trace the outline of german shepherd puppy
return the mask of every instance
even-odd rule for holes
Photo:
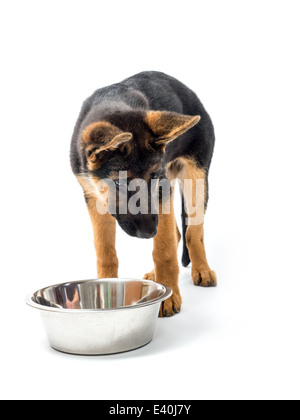
[[[155,190],[149,186],[153,180],[179,180],[181,184],[182,197],[183,253],[182,262],[185,267],[192,263],[192,279],[195,285],[206,287],[217,286],[217,279],[207,262],[204,244],[203,218],[192,224],[194,214],[197,210],[196,183],[200,180],[204,186],[204,192],[202,200],[204,214],[208,199],[208,174],[213,153],[215,139],[212,121],[195,93],[177,80],[161,72],[143,72],[116,84],[98,90],[84,102],[74,130],[71,146],[71,163],[72,169],[83,189],[93,228],[99,278],[118,278],[118,260],[115,247],[116,221],[127,234],[140,238],[154,238],[154,270],[143,278],[159,282],[173,289],[173,296],[161,305],[160,316],[172,316],[180,311],[182,303],[178,284],[179,270],[177,255],[177,249],[181,236],[177,226],[173,209],[172,188],[166,198],[159,195],[157,212],[150,211],[150,202]],[[131,200],[132,194],[127,187],[129,180],[142,179],[149,188],[149,211],[132,214],[120,210],[122,202]],[[109,211],[105,212],[99,211],[98,201],[105,196],[105,205]],[[109,202],[112,190],[115,190],[115,209],[111,212]],[[110,180],[105,189],[99,187],[99,180]],[[169,201],[169,212],[163,211],[164,201]],[[192,188],[185,188],[185,180],[190,180]],[[120,177],[120,173],[128,175],[124,182]]]

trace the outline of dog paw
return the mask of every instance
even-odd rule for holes
[[[171,297],[161,304],[159,315],[159,317],[171,317],[174,315],[179,313],[181,309],[181,304],[182,302],[181,297],[179,293],[174,293],[173,291],[173,295]]]
[[[147,274],[145,274],[144,279],[147,280],[155,281],[155,270],[152,270],[152,272]]]
[[[200,269],[202,270],[196,269],[192,269],[192,277],[193,281],[196,286],[207,287],[216,287],[217,285],[217,276],[216,276],[215,272],[209,269]]]
[[[174,289],[171,297],[162,303],[160,308],[159,317],[170,317],[180,312],[181,308],[181,304],[182,302],[181,297],[179,291],[174,292]],[[155,270],[153,270],[153,271],[147,274],[145,274],[144,279],[147,280],[156,281]]]

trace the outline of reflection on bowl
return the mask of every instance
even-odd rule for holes
[[[161,302],[170,297],[172,293],[170,289],[160,284],[146,280],[118,279],[103,279],[97,280],[82,281],[60,284],[42,289],[27,298],[27,304],[39,310],[42,316],[50,344],[54,348],[63,352],[79,354],[110,354],[134,349],[142,346],[150,342],[153,336]]]

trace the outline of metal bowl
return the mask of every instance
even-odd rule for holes
[[[171,289],[157,283],[146,280],[118,279],[103,279],[99,280],[80,281],[60,284],[41,289],[25,300],[27,304],[40,311],[50,344],[54,349],[71,354],[92,355],[99,355],[117,353],[132,350],[145,345],[152,340],[161,303],[172,295]]]

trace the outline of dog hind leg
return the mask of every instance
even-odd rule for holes
[[[180,165],[176,165],[181,168],[176,175],[180,181],[183,194],[183,198],[185,205],[185,212],[187,216],[185,221],[186,227],[185,239],[189,257],[192,263],[192,277],[194,284],[204,287],[212,287],[217,285],[217,278],[215,272],[210,269],[207,261],[204,240],[204,217],[207,198],[207,177],[204,169],[199,167],[192,159],[180,158]],[[186,263],[189,261],[186,259]]]

